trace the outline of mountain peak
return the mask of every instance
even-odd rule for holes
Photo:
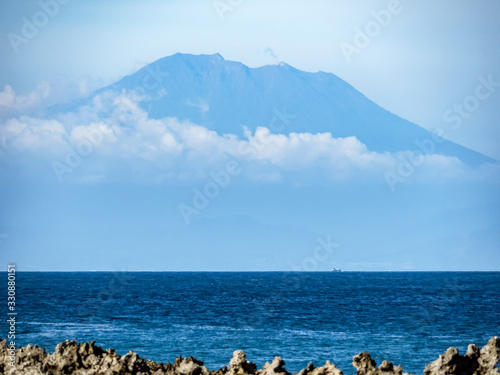
[[[174,54],[160,59],[160,60],[164,60],[174,58],[184,59],[195,60],[199,60],[206,59],[216,61],[225,61],[225,60],[220,53],[210,54],[197,54],[199,55],[194,54],[184,53],[179,52]]]
[[[200,54],[198,55],[186,53],[182,53],[178,52],[178,53],[161,58],[151,63],[152,66],[160,64],[159,65],[168,67],[172,67],[177,65],[181,66],[187,64],[193,66],[197,69],[206,64],[211,65],[209,64],[218,65],[227,61],[218,53],[212,54]]]
[[[436,137],[430,132],[385,110],[367,98],[353,87],[332,73],[310,73],[299,70],[283,62],[258,68],[250,68],[242,63],[224,59],[219,53],[200,55],[178,53],[157,61],[130,76],[124,78],[108,88],[114,90],[132,90],[143,87],[145,82],[149,84],[147,99],[143,100],[140,105],[154,118],[174,117],[182,121],[190,121],[222,134],[241,134],[244,125],[252,131],[261,125],[279,133],[328,133],[341,138],[354,136],[372,151],[383,152],[396,152],[416,149],[417,144]],[[489,161],[485,156],[443,139],[439,147],[432,151],[476,164]]]

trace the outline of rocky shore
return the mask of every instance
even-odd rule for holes
[[[268,362],[259,370],[254,363],[247,361],[245,353],[241,351],[235,351],[229,365],[214,371],[207,370],[203,363],[192,357],[184,358],[178,357],[173,364],[156,363],[142,358],[132,351],[120,357],[113,349],[105,350],[95,345],[95,342],[78,344],[74,341],[68,341],[58,344],[54,353],[50,354],[40,347],[30,345],[15,350],[15,364],[11,367],[11,356],[6,341],[0,341],[0,374],[12,375],[17,374],[36,375],[40,374],[117,375],[135,374],[198,375],[292,375],[284,368],[285,362],[278,356],[272,362]],[[499,375],[498,365],[500,353],[500,339],[493,336],[481,350],[474,344],[469,345],[465,355],[460,355],[456,348],[450,348],[436,360],[428,364],[424,370],[424,375],[443,375],[447,374],[466,375]],[[353,365],[359,375],[406,375],[401,366],[396,366],[384,360],[377,368],[369,353],[361,353],[353,357]],[[316,367],[311,363],[297,375],[343,375],[343,371],[327,361],[322,367]]]

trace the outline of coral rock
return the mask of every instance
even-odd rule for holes
[[[424,372],[425,375],[451,375],[455,374],[460,375],[498,375],[499,373],[496,367],[499,360],[500,346],[500,340],[496,337],[492,337],[484,347],[480,350],[474,345],[469,345],[465,356],[460,355],[458,349],[452,347],[447,349],[445,353],[439,356],[439,358],[426,366]]]
[[[256,374],[256,364],[251,362],[247,361],[245,353],[240,350],[238,350],[233,353],[233,356],[229,364],[229,375]]]
[[[276,375],[274,374],[291,375],[284,368],[285,361],[280,358],[282,357],[276,356],[272,362],[271,363],[267,362],[264,365],[262,370],[258,371],[258,375]]]
[[[260,371],[254,363],[247,361],[245,353],[239,350],[235,351],[229,365],[214,371],[209,371],[202,362],[192,357],[179,357],[172,363],[163,364],[144,359],[132,351],[122,356],[116,353],[113,349],[105,350],[95,345],[95,342],[79,344],[75,341],[67,341],[60,343],[51,355],[42,348],[30,345],[15,350],[15,366],[11,366],[10,352],[6,341],[0,341],[0,374],[11,375],[25,374],[30,375],[139,375],[291,375],[284,368],[285,362],[279,357],[275,357],[271,363],[267,362]],[[427,365],[424,371],[424,375],[500,375],[497,366],[500,354],[500,340],[494,336],[480,351],[476,345],[469,345],[465,356],[460,355],[457,349],[450,348],[436,360]],[[369,353],[361,353],[353,357],[353,365],[357,371],[357,375],[406,375],[400,366],[395,366],[390,362],[384,360],[378,368]],[[315,368],[312,362],[296,375],[343,375],[343,372],[328,361],[323,366]]]
[[[334,364],[332,364],[328,361],[326,361],[325,365],[317,368],[315,368],[312,362],[309,363],[307,367],[299,372],[298,375],[343,375],[343,372],[337,368]]]
[[[403,371],[401,366],[394,366],[391,362],[383,361],[381,365],[376,369],[376,363],[371,357],[369,353],[364,352],[354,356],[353,361],[353,365],[357,371],[357,375],[409,375]]]

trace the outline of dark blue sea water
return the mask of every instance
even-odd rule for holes
[[[500,273],[216,273],[24,273],[17,273],[18,345],[37,344],[53,351],[58,342],[75,339],[81,342],[94,340],[104,348],[114,347],[121,355],[132,349],[142,356],[156,361],[171,362],[179,355],[192,356],[204,361],[209,370],[228,364],[234,350],[241,349],[247,353],[247,358],[260,366],[277,355],[282,356],[289,371],[296,372],[311,361],[320,366],[327,360],[334,362],[347,374],[356,373],[351,364],[353,355],[363,351],[370,352],[378,365],[384,358],[402,366],[405,371],[421,373],[425,364],[435,359],[450,346],[456,346],[463,353],[470,342],[483,346],[492,335],[500,335]],[[7,327],[4,323],[2,338],[6,337]],[[6,283],[7,276],[4,272],[1,277]]]

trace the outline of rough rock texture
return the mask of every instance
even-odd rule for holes
[[[158,363],[141,358],[132,351],[120,357],[113,349],[105,350],[95,345],[95,342],[79,344],[74,341],[61,342],[51,355],[42,348],[30,345],[15,350],[16,358],[14,367],[10,366],[10,360],[6,340],[0,342],[0,374],[13,375],[21,374],[34,375],[44,374],[59,375],[73,374],[78,375],[216,375],[291,375],[284,368],[285,362],[278,356],[271,362],[267,362],[260,371],[254,363],[247,361],[245,353],[239,350],[235,351],[229,365],[211,372],[199,361],[192,357],[184,358],[178,357],[173,364]],[[461,356],[456,348],[450,348],[436,360],[427,365],[424,371],[424,375],[442,375],[446,374],[469,375],[500,375],[497,366],[500,354],[500,340],[494,336],[480,351],[476,345],[470,345],[465,355]],[[353,365],[357,371],[357,375],[407,375],[400,367],[384,360],[378,368],[369,353],[361,353],[353,357]],[[328,361],[323,366],[315,368],[311,363],[297,375],[343,375],[343,372]]]
[[[277,356],[274,359],[271,363],[267,362],[263,365],[263,369],[259,371],[258,372],[259,375],[273,375],[277,374],[282,375],[290,375],[290,373],[285,370],[284,367],[285,361],[281,359],[282,358]]]
[[[229,364],[229,370],[227,374],[231,375],[256,374],[257,369],[255,363],[247,361],[245,353],[240,350],[238,350],[233,353],[233,356]]]
[[[390,362],[384,360],[381,365],[377,369],[375,361],[371,359],[370,353],[363,352],[353,357],[353,365],[357,371],[357,375],[407,375],[409,374],[403,371],[400,365],[396,367]]]
[[[495,336],[490,339],[487,344],[480,351],[477,346],[472,344],[468,346],[466,354],[463,357],[456,348],[450,348],[436,360],[425,366],[424,375],[443,375],[448,374],[467,375],[471,374],[478,375],[499,375],[499,371],[496,366],[499,360],[500,352],[500,339]]]
[[[326,361],[325,365],[317,368],[315,368],[312,362],[309,363],[307,367],[299,372],[298,375],[343,375],[343,372],[337,368],[334,364],[332,364],[328,361]]]

